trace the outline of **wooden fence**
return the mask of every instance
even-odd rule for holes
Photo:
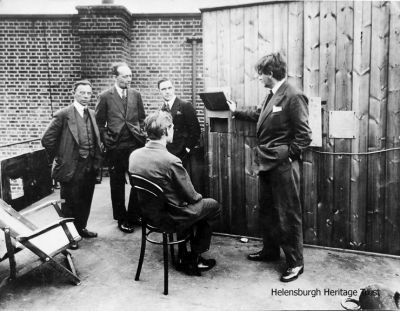
[[[216,87],[230,87],[231,97],[242,107],[258,105],[267,93],[255,76],[254,65],[260,56],[277,50],[286,56],[288,67],[288,80],[310,96],[320,97],[322,101],[322,148],[309,148],[305,155],[302,170],[302,189],[304,237],[306,243],[395,254],[400,254],[400,153],[399,149],[400,119],[400,2],[329,1],[291,2],[276,1],[248,5],[202,10],[205,88]],[[234,120],[229,131],[211,131],[208,123],[208,177],[209,193],[224,205],[220,230],[231,233],[257,235],[258,183],[255,167],[252,161],[252,152],[256,143],[254,125]],[[356,115],[355,139],[329,138],[329,111],[354,111]]]

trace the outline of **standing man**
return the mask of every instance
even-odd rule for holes
[[[118,63],[112,66],[112,71],[115,81],[115,85],[110,89],[101,94],[96,108],[96,117],[99,127],[102,141],[106,148],[109,166],[111,194],[113,213],[114,219],[118,221],[118,227],[122,232],[131,233],[134,231],[133,224],[137,219],[137,215],[134,210],[134,194],[132,191],[128,204],[128,208],[125,207],[125,192],[126,174],[128,171],[128,162],[130,153],[137,148],[144,146],[145,140],[143,129],[145,114],[141,96],[139,92],[129,88],[132,80],[132,74],[130,69],[126,63]]]
[[[199,140],[201,129],[196,115],[196,111],[190,103],[180,100],[175,94],[175,89],[170,79],[162,78],[158,83],[158,88],[162,97],[163,97],[164,102],[161,109],[171,113],[173,119],[174,129],[174,138],[172,142],[168,143],[167,148],[169,152],[181,159],[185,168],[187,168],[188,160],[190,153],[195,147]]]
[[[299,192],[300,192],[300,177],[299,164],[302,152],[311,142],[311,131],[308,124],[308,100],[305,95],[286,82],[286,64],[280,53],[274,53],[263,57],[258,61],[255,68],[259,75],[259,79],[265,87],[271,90],[263,104],[261,110],[238,111],[234,102],[228,101],[229,106],[235,118],[257,122],[257,154],[259,169],[260,195],[259,199],[261,224],[263,232],[263,250],[247,256],[249,260],[260,261],[275,261],[280,259],[280,246],[286,257],[287,270],[281,276],[281,282],[289,282],[295,280],[303,271],[303,249],[302,216]]]
[[[54,180],[60,182],[61,189],[60,194],[61,198],[66,200],[61,207],[63,214],[67,217],[71,217],[75,218],[74,223],[80,235],[85,238],[92,238],[97,237],[97,233],[86,230],[96,179],[96,172],[101,166],[101,156],[100,135],[93,110],[88,109],[87,105],[89,104],[92,94],[92,88],[91,83],[87,80],[76,81],[73,88],[74,96],[74,100],[73,104],[56,112],[50,124],[44,134],[41,141],[52,163],[54,159],[52,174]],[[70,246],[75,249],[79,246],[75,244]]]

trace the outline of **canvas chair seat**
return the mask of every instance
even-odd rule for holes
[[[10,262],[10,275],[9,279],[13,279],[18,275],[15,266],[15,248],[27,248],[39,257],[40,261],[45,262],[50,262],[54,268],[60,271],[76,284],[81,283],[76,274],[71,255],[67,249],[70,244],[81,239],[73,223],[73,218],[60,218],[52,223],[39,228],[20,213],[16,211],[4,201],[0,199],[0,227],[5,233],[7,248],[7,257]],[[61,253],[67,257],[67,261],[69,266],[69,270],[54,261],[53,256]],[[59,215],[62,216],[61,211],[58,205],[61,201],[50,201],[34,209],[34,211],[49,206],[53,205]]]

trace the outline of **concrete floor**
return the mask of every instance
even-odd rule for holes
[[[136,230],[133,234],[125,234],[119,231],[112,218],[108,179],[104,179],[102,184],[96,186],[93,208],[90,218],[88,228],[99,233],[98,239],[87,239],[82,241],[78,250],[72,251],[77,269],[82,281],[80,286],[71,285],[57,273],[45,265],[21,277],[2,288],[0,294],[0,310],[147,310],[288,310],[299,309],[310,310],[321,309],[330,310],[341,309],[340,302],[344,297],[339,294],[339,290],[357,290],[357,296],[362,288],[370,284],[380,283],[392,289],[400,290],[400,259],[358,255],[312,248],[305,248],[305,273],[296,281],[286,284],[278,281],[284,263],[266,263],[250,262],[246,260],[246,254],[258,249],[260,242],[251,240],[247,243],[241,243],[238,239],[217,236],[213,236],[212,249],[205,256],[217,259],[217,266],[200,277],[191,277],[170,269],[170,293],[167,297],[162,294],[163,282],[162,247],[148,244],[140,281],[135,283],[134,279],[140,246],[140,231]],[[272,292],[281,289],[289,289],[302,291],[315,290],[315,297],[311,297],[311,292],[306,296],[280,296]],[[36,216],[35,221],[43,222],[54,216],[48,213]],[[1,262],[0,273],[8,271],[7,262]],[[330,295],[325,290],[337,290]],[[56,192],[52,197],[59,197]]]

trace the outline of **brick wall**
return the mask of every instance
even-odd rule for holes
[[[201,38],[201,21],[198,15],[184,16],[172,16],[168,17],[153,15],[155,16],[138,16],[134,17],[132,28],[132,39],[131,48],[133,76],[133,81],[132,86],[139,90],[142,94],[147,112],[158,108],[162,100],[157,89],[157,81],[164,77],[170,78],[173,80],[176,90],[176,95],[187,101],[192,101],[192,44],[187,42],[187,38]],[[199,92],[203,87],[202,75],[202,48],[201,44],[197,44],[197,52],[195,56],[197,60],[197,72],[196,87]],[[199,120],[203,122],[203,111],[198,95],[196,98]]]
[[[52,106],[55,111],[69,102],[71,82],[80,76],[80,51],[79,38],[73,34],[73,25],[74,21],[72,16],[49,18],[43,16],[33,17],[10,17],[2,16],[0,20],[0,145],[39,138],[51,118]],[[12,147],[0,148],[0,155],[12,155],[39,148],[39,142],[33,142]]]
[[[186,42],[187,38],[197,37],[201,38],[201,15],[132,15],[123,7],[116,6],[112,9],[99,6],[93,7],[78,7],[78,14],[65,16],[0,16],[0,145],[40,138],[51,117],[51,113],[71,103],[72,97],[70,91],[74,81],[81,78],[88,78],[93,82],[95,95],[114,84],[109,68],[113,62],[123,60],[130,64],[134,74],[132,86],[142,93],[147,113],[156,109],[161,100],[155,83],[162,77],[169,77],[174,80],[178,97],[191,102],[192,90],[192,45]],[[40,148],[40,142],[34,142],[0,149],[0,158],[21,153]],[[196,57],[197,78],[196,85],[198,91],[202,91],[202,46],[198,43]],[[202,106],[198,97],[197,104],[199,119],[203,121]],[[94,96],[92,106],[94,107],[96,100]]]

